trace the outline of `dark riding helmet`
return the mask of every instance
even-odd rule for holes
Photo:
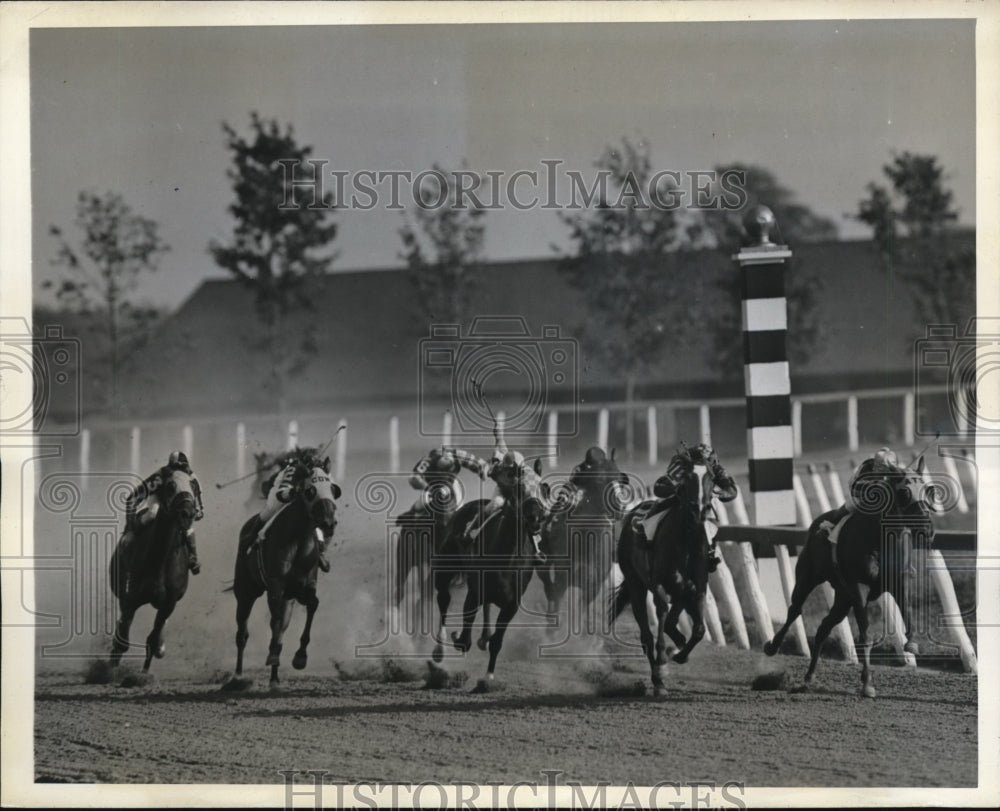
[[[168,461],[168,465],[171,469],[182,470],[186,472],[190,472],[190,464],[186,454],[182,451],[175,451],[170,454]]]

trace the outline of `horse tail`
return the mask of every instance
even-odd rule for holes
[[[624,577],[621,582],[614,586],[609,596],[608,603],[608,625],[612,625],[625,609],[630,601],[630,597]]]
[[[227,593],[234,592],[235,585],[232,581],[227,587],[223,588],[221,593]]]

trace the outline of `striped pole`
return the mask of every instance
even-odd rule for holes
[[[773,213],[763,205],[751,210],[744,223],[747,232],[755,244],[740,251],[733,258],[740,266],[743,327],[749,473],[755,520],[758,525],[790,525],[796,523],[796,506],[792,480],[794,448],[791,414],[790,377],[786,348],[787,310],[784,279],[785,263],[793,255],[788,248],[771,242],[768,234],[775,225]]]
[[[549,412],[548,416],[547,435],[548,443],[549,464],[552,469],[556,468],[558,464],[558,445],[557,441],[558,435],[558,411],[554,409]]]

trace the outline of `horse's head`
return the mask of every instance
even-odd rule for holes
[[[541,534],[548,518],[546,507],[540,499],[530,496],[520,502],[521,533],[519,533],[522,547],[521,555],[534,555],[533,538]]]
[[[595,446],[588,449],[582,462],[574,468],[570,476],[570,484],[583,493],[581,503],[588,503],[595,506],[600,513],[610,513],[618,518],[622,514],[629,499],[628,482],[626,475],[619,470],[614,458],[614,448],[609,456],[600,448]]]
[[[190,475],[182,470],[175,469],[170,471],[170,475],[163,484],[161,492],[162,502],[168,514],[185,532],[191,528],[197,510],[197,506]]]
[[[310,519],[328,537],[332,534],[337,523],[335,502],[341,495],[341,489],[331,478],[329,474],[323,467],[319,466],[305,469],[300,492]]]

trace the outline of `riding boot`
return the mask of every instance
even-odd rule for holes
[[[198,560],[195,536],[193,529],[189,529],[186,538],[186,542],[189,553],[189,568],[192,574],[196,575],[200,573],[200,564]]]
[[[709,573],[715,572],[721,562],[721,557],[719,556],[716,543],[713,540],[709,545],[709,551],[707,561],[707,567]]]
[[[329,539],[323,536],[321,531],[317,529],[317,551],[318,555],[317,564],[320,569],[325,573],[329,573],[331,568],[330,562],[326,557],[326,549]]]

